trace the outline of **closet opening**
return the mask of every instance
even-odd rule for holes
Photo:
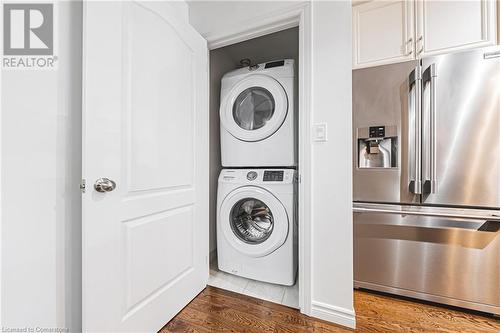
[[[212,50],[209,55],[210,115],[209,187],[210,191],[209,246],[209,285],[299,309],[299,226],[298,177],[300,169],[299,160],[299,61],[299,27],[294,27]]]

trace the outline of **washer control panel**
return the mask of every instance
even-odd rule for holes
[[[255,186],[262,184],[272,185],[273,183],[276,185],[280,184],[286,185],[297,181],[296,174],[296,170],[292,169],[262,169],[222,169],[219,178],[219,182],[238,184],[251,184]]]
[[[284,171],[282,170],[265,170],[264,173],[263,177],[263,181],[277,181],[281,182],[283,181]]]
[[[247,173],[247,179],[250,181],[252,181],[256,179],[258,175],[258,173],[254,171],[251,171]]]

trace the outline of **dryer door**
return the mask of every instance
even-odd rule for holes
[[[247,186],[232,191],[223,201],[219,213],[218,223],[217,227],[222,229],[224,236],[228,242],[235,249],[245,255],[255,257],[261,257],[270,254],[282,245],[287,239],[289,228],[289,222],[288,215],[284,206],[275,196],[268,191],[259,187]]]
[[[235,137],[243,141],[260,141],[272,135],[278,130],[285,120],[288,110],[288,100],[286,92],[279,82],[270,76],[255,74],[247,77],[235,84],[221,104],[220,112],[221,124]]]

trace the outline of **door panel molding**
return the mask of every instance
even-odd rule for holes
[[[443,45],[442,47],[434,48],[429,48],[428,37],[428,21],[429,21],[427,12],[428,8],[428,1],[416,1],[416,23],[417,28],[416,35],[417,41],[419,40],[417,47],[418,57],[422,57],[441,54],[451,52],[492,45],[496,44],[496,27],[497,23],[496,18],[496,1],[486,0],[476,0],[475,2],[479,2],[481,14],[481,39],[468,42],[469,43],[461,43],[453,45]],[[443,17],[442,19],[454,20],[458,26],[462,22],[452,15],[449,17]],[[468,2],[462,2],[462,4],[470,4],[474,3],[470,1]],[[453,33],[457,35],[461,35],[458,31]],[[446,2],[442,2],[441,4],[446,4]],[[445,25],[450,23],[441,23]],[[456,4],[460,4],[459,0]],[[450,4],[454,4],[454,2],[450,2]]]
[[[192,250],[192,232],[194,228],[192,218],[194,208],[192,204],[149,215],[136,218],[123,222],[125,262],[125,269],[123,273],[126,278],[126,306],[127,312],[124,316],[125,319],[130,312],[140,304],[159,296],[165,291],[190,270],[194,270],[194,254]],[[164,256],[160,259],[166,263],[156,262],[150,267],[145,267],[144,262],[164,251],[171,259],[166,261]],[[177,247],[175,252],[169,251],[167,242],[175,241],[175,237],[183,238],[182,248]],[[135,264],[140,266],[140,276],[130,277]],[[163,227],[152,230],[155,224],[162,224]],[[147,237],[147,244],[137,242]],[[186,219],[179,219],[179,215],[184,215]],[[146,253],[140,255],[141,250]],[[175,266],[175,271],[170,267]]]
[[[126,2],[123,23],[123,50],[124,57],[123,68],[124,82],[123,87],[125,116],[123,122],[123,138],[125,150],[123,162],[127,167],[126,186],[132,192],[165,189],[175,187],[192,185],[194,178],[194,168],[195,152],[193,138],[195,134],[194,129],[195,110],[194,106],[195,78],[191,75],[181,75],[185,73],[195,73],[194,49],[181,38],[181,32],[161,14],[143,4],[135,2]],[[140,56],[147,40],[152,38],[158,43],[153,52],[147,54],[148,59],[134,59]],[[191,117],[173,117],[166,112],[164,116],[155,117],[154,112],[163,109],[167,110],[171,108],[180,109],[178,112]],[[156,59],[159,64],[165,61],[157,76],[146,75]],[[177,50],[170,59],[168,48],[161,48],[162,40],[168,40],[169,45]],[[142,85],[148,84],[151,80],[155,80],[157,88],[163,92],[151,91],[151,88],[141,89]],[[141,35],[141,29],[146,23],[151,25],[150,33]],[[171,75],[180,78],[173,82],[166,76],[159,75],[167,70]],[[176,148],[176,163],[172,163],[168,153]],[[155,168],[161,168],[165,171],[161,176],[154,173]],[[181,97],[194,102],[175,101]],[[162,122],[163,131],[160,131],[158,121]],[[154,103],[155,97],[161,99]],[[141,107],[135,107],[138,102]]]
[[[414,1],[410,0],[406,1],[378,2],[375,1],[353,6],[353,68],[355,69],[411,60],[415,58],[414,43],[413,44],[414,32]],[[375,11],[388,10],[394,8],[399,9],[399,15],[397,18],[401,20],[400,24],[397,24],[399,31],[395,32],[393,38],[399,38],[399,44],[392,54],[380,54],[375,57],[372,55],[367,55],[364,61],[362,53],[363,48],[362,41],[362,15]],[[377,38],[370,41],[364,41],[374,45],[368,45],[367,49],[372,49],[372,51],[379,52],[387,48],[387,44],[374,44],[380,42],[381,39],[393,34],[383,33],[379,33]],[[374,24],[367,32],[373,32]],[[373,15],[372,18],[377,17],[377,15]],[[387,16],[392,12],[387,12]],[[393,14],[392,19],[395,19]]]

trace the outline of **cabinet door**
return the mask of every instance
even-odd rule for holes
[[[414,1],[372,1],[374,2],[364,3],[353,7],[353,68],[359,68],[373,66],[409,60],[414,59],[414,45],[413,41],[414,29]]]
[[[494,45],[496,42],[496,5],[494,0],[441,1],[417,0],[417,41],[416,48],[419,56],[431,55],[483,46]]]

